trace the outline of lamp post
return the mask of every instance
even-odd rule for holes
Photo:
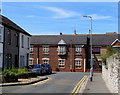
[[[92,17],[90,16],[84,16],[82,17],[90,18],[90,28],[89,32],[90,36],[90,67],[91,65],[90,72],[90,80],[92,83],[93,77],[92,79],[93,73],[93,61],[92,48]]]

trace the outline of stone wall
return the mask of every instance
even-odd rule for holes
[[[102,66],[102,76],[107,86],[110,90],[112,93],[120,93],[120,53],[116,53],[118,54],[115,54],[107,59],[107,66],[105,65]]]

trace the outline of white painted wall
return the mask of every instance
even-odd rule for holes
[[[0,43],[0,68],[2,68],[3,64],[3,45],[4,33],[4,26],[0,24],[0,34],[1,38]]]
[[[27,65],[27,60],[28,60],[28,62],[29,62],[29,58],[27,59],[27,53],[30,53],[30,37],[28,35],[25,35],[26,34],[20,33],[20,47],[19,47],[19,67],[23,67]],[[24,39],[23,39],[24,43],[23,46],[25,46],[22,48],[22,34],[24,36]],[[29,38],[29,49],[28,49],[28,38]],[[28,64],[29,64],[29,63]]]

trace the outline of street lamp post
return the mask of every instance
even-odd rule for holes
[[[82,17],[90,18],[90,28],[89,32],[90,36],[90,67],[91,65],[90,72],[90,81],[91,81],[94,79],[92,78],[93,74],[93,61],[92,48],[92,17],[90,16],[84,16]]]

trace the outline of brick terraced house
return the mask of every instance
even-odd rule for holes
[[[81,35],[74,34],[76,35],[64,35],[60,34],[62,35],[33,35],[31,38],[31,47],[30,60],[30,64],[50,64],[52,68],[53,72],[54,71],[57,69],[59,69],[60,71],[64,71],[81,72],[85,72],[89,70],[90,68],[90,50],[89,39],[89,35],[79,34]],[[114,33],[107,33],[105,34],[93,34],[92,36],[93,50],[92,48],[93,54],[94,66],[94,70],[99,71],[101,71],[102,67],[101,68],[102,62],[102,61],[100,57],[102,54],[106,53],[107,49],[106,51],[107,46],[111,46],[115,48],[120,50],[120,40],[119,38],[120,34]]]
[[[17,68],[19,67],[23,67],[28,65],[29,63],[29,55],[30,51],[29,46],[30,48],[30,43],[29,38],[30,40],[31,35],[24,30],[9,19],[8,18],[1,15],[0,16],[0,68],[4,69],[5,68],[11,68],[13,66]]]

